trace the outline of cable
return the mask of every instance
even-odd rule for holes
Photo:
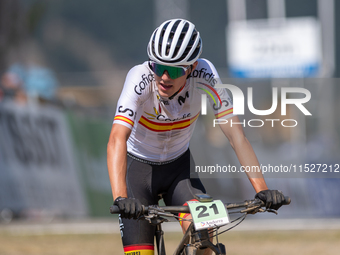
[[[219,251],[220,255],[222,252],[221,251],[220,244],[218,240],[218,234],[219,236],[218,231],[219,228],[217,228],[216,230],[216,234],[215,237],[216,235],[216,240]]]
[[[231,227],[219,233],[219,235],[228,231],[239,225],[242,221],[243,222],[247,215],[248,214],[244,214],[242,217],[242,218],[238,223]],[[217,235],[212,236],[214,237]]]

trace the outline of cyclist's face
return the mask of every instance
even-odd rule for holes
[[[191,71],[194,70],[197,65],[198,62],[194,62],[192,69],[190,67],[186,72],[186,74],[180,77],[175,79],[171,79],[167,71],[164,72],[162,76],[157,76],[155,73],[155,77],[156,85],[157,85],[160,96],[165,97],[169,97],[173,95],[176,92],[183,86],[185,85],[187,76],[189,75]]]

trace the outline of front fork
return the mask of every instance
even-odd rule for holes
[[[166,255],[164,241],[164,233],[161,227],[161,224],[157,224],[156,226],[156,230],[155,235],[156,243],[157,247],[158,255]]]
[[[201,255],[203,254],[205,249],[210,249],[217,255],[226,255],[225,245],[218,243],[215,246],[210,240],[208,230],[202,230],[200,231],[193,231],[191,237],[191,243],[186,245],[184,249],[184,255]]]

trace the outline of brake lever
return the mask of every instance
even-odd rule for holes
[[[156,225],[160,224],[164,222],[168,222],[170,220],[160,217],[161,216],[166,216],[171,217],[174,215],[167,213],[157,205],[151,205],[153,206],[148,206],[147,212],[148,210],[148,215],[142,215],[142,216],[138,218],[138,220],[142,219],[147,220],[150,224],[155,225]]]
[[[158,212],[159,217],[160,216],[169,217],[173,217],[174,215],[175,214],[168,213]]]
[[[277,216],[278,214],[277,210],[271,209],[266,209],[265,211],[276,214]]]
[[[273,213],[277,215],[278,215],[278,212],[276,210],[272,209],[267,209],[252,207],[254,208],[248,208],[244,210],[241,211],[241,213],[254,214],[258,213],[258,212],[262,213],[263,212],[268,212]]]
[[[258,207],[254,206],[256,207],[250,207],[240,211],[241,213],[252,214],[256,214],[258,212],[264,212],[264,210],[262,208]]]
[[[250,205],[245,209],[241,211],[241,213],[254,214],[258,213],[259,212],[266,212],[275,213],[276,215],[278,214],[277,210],[272,209],[268,208],[265,208],[264,210],[263,205],[264,205],[262,201],[261,204],[256,204]]]

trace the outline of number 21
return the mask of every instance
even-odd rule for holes
[[[208,217],[209,215],[209,213],[206,213],[206,212],[208,208],[205,206],[201,205],[201,206],[196,207],[196,211],[200,211],[197,217],[200,218],[204,217]],[[217,208],[216,204],[212,204],[209,208],[210,208],[214,210],[214,214],[219,214],[219,212]]]

